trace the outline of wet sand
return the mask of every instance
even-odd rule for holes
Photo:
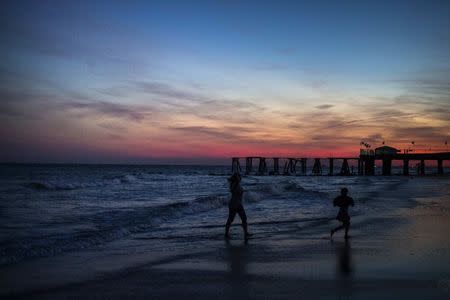
[[[257,298],[290,299],[294,298],[319,299],[448,299],[450,295],[450,215],[449,178],[435,179],[413,179],[395,190],[385,192],[383,197],[391,199],[395,208],[381,216],[357,216],[352,219],[351,239],[347,242],[343,239],[343,232],[337,233],[333,239],[329,240],[329,229],[338,224],[331,220],[317,222],[313,224],[294,224],[289,227],[283,227],[279,232],[259,233],[247,242],[243,241],[240,227],[232,228],[232,239],[227,241],[218,236],[204,243],[193,244],[181,253],[168,249],[157,255],[152,254],[144,255],[131,267],[115,269],[111,267],[100,276],[79,276],[84,279],[62,280],[63,284],[52,283],[31,285],[23,289],[10,289],[2,295],[17,298],[59,299],[64,298],[134,298],[157,299],[177,298],[192,299],[240,299]],[[395,201],[400,197],[408,197],[410,201]],[[63,276],[71,271],[62,269],[59,274]],[[124,255],[117,255],[118,260],[123,259]],[[47,270],[41,270],[44,277]],[[440,192],[434,195],[431,190]],[[90,272],[87,265],[85,271]]]

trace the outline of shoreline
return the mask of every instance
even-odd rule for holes
[[[85,298],[118,298],[131,296],[141,298],[162,298],[167,296],[191,298],[254,298],[258,297],[279,298],[290,298],[302,295],[311,298],[333,298],[341,293],[356,299],[379,296],[397,298],[418,299],[425,296],[443,300],[448,294],[450,268],[441,262],[449,261],[450,249],[449,239],[444,233],[450,224],[447,207],[425,197],[423,203],[417,202],[427,193],[409,179],[404,182],[394,182],[396,189],[382,192],[372,196],[396,200],[401,194],[409,200],[393,203],[394,209],[381,216],[355,216],[352,220],[349,243],[345,243],[341,232],[335,235],[333,242],[329,241],[327,228],[334,226],[335,222],[325,221],[319,224],[294,224],[286,230],[255,237],[244,244],[239,229],[234,231],[233,239],[228,244],[220,238],[204,242],[207,248],[197,251],[204,244],[194,245],[184,253],[162,251],[166,255],[142,253],[142,256],[123,253],[118,255],[119,260],[129,257],[128,267],[122,269],[119,261],[116,269],[110,265],[90,279],[76,281],[63,285],[37,285],[29,291],[1,293],[5,296],[24,298],[35,297],[49,299],[64,297]],[[235,289],[247,291],[242,295],[232,293]],[[448,203],[448,189],[441,196]],[[439,229],[432,236],[429,232],[430,227]],[[58,270],[63,274],[70,271],[64,269]],[[423,184],[430,182],[425,178],[421,180]],[[89,271],[89,266],[85,266],[85,271]],[[438,244],[429,244],[431,240]],[[80,258],[79,267],[83,266]]]

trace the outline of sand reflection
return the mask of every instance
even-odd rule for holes
[[[248,298],[249,294],[247,269],[249,260],[248,245],[248,241],[241,241],[234,243],[227,239],[226,242],[226,246],[228,259],[229,277],[229,282],[231,286],[231,290],[230,290],[232,298],[237,299],[244,298]]]

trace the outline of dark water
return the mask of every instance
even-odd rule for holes
[[[8,265],[38,257],[55,256],[65,253],[98,247],[107,247],[108,243],[144,233],[157,244],[158,238],[170,236],[194,236],[200,238],[221,235],[227,212],[228,188],[226,179],[229,175],[230,167],[196,166],[138,166],[116,165],[2,165],[0,176],[0,265]],[[358,200],[358,206],[351,212],[355,215],[386,209],[388,203],[370,201],[375,193],[400,185],[405,178],[397,177],[322,177],[248,176],[243,179],[244,201],[252,230],[256,232],[276,230],[292,222],[330,220],[336,213],[330,202],[344,185],[349,187],[351,195]]]

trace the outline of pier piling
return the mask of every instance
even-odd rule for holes
[[[296,173],[295,164],[295,160],[293,158],[289,158],[285,165],[284,172],[284,174],[289,175],[294,175]]]
[[[425,162],[423,159],[420,161],[419,170],[420,175],[425,175]]]
[[[247,157],[246,160],[246,170],[245,174],[247,175],[251,174],[252,170],[252,164],[253,158],[251,157]]]
[[[313,169],[312,171],[313,175],[322,175],[322,168],[320,158],[315,158],[314,163]]]
[[[363,175],[363,174],[362,160],[361,159],[357,159],[358,167],[358,175]]]
[[[365,175],[375,175],[375,158],[367,158],[365,162]]]
[[[301,171],[302,175],[306,175],[307,173],[307,167],[306,169],[307,159],[305,158],[301,158]]]
[[[350,169],[349,167],[348,160],[345,158],[344,157],[340,173],[340,175],[344,175],[346,176],[351,175]]]
[[[258,176],[259,175],[265,175],[267,171],[267,165],[264,157],[260,157],[259,160]]]
[[[333,166],[334,160],[335,159],[331,158],[329,160],[329,175],[332,176],[333,174]]]
[[[273,169],[273,175],[279,175],[279,158],[273,158],[273,164],[274,162]]]
[[[233,158],[232,159],[232,174],[238,173],[238,175],[241,171],[240,163],[239,162],[239,158],[235,157]]]
[[[390,158],[383,158],[382,161],[382,175],[391,175],[391,171],[392,161]]]
[[[403,175],[408,176],[409,174],[409,161],[408,159],[404,159],[403,162]]]
[[[443,160],[441,159],[437,161],[438,167],[438,174],[444,174],[443,165]]]

